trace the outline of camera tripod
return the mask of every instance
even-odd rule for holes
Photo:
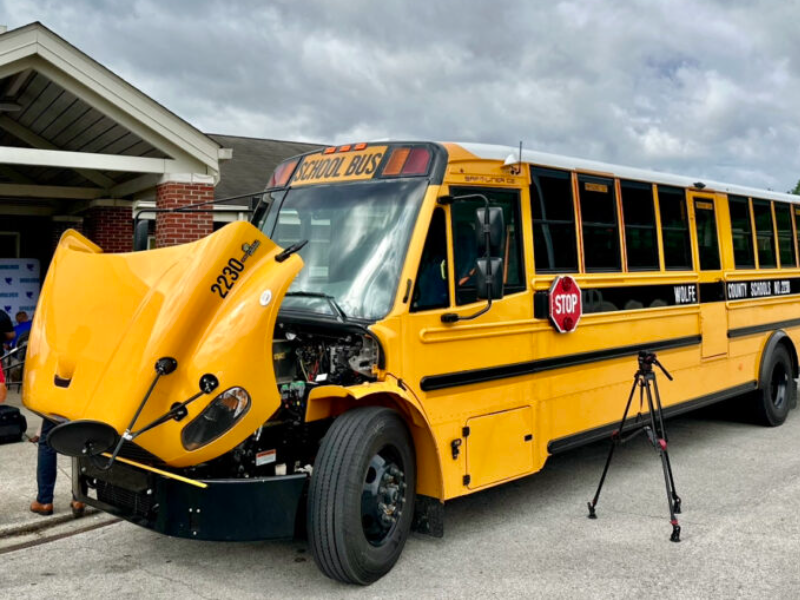
[[[611,434],[611,445],[595,496],[588,506],[590,519],[597,519],[596,507],[616,446],[625,443],[640,433],[645,432],[650,443],[659,454],[661,459],[670,514],[670,522],[673,528],[670,540],[679,543],[681,527],[675,515],[681,513],[681,500],[675,490],[675,485],[667,448],[667,433],[665,428],[662,407],[653,365],[657,365],[669,380],[673,379],[657,358],[655,353],[642,350],[638,355],[638,369],[634,376],[634,380],[619,427]],[[640,405],[635,424],[625,432],[625,428],[632,401],[638,386]],[[645,392],[649,411],[647,422],[640,421]]]

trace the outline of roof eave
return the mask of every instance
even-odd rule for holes
[[[82,88],[83,93],[92,96],[97,108],[120,122],[150,143],[171,156],[197,163],[198,170],[218,176],[221,147],[218,143],[47,28],[38,21],[0,35],[0,75],[10,74],[15,67],[35,68],[68,89]]]

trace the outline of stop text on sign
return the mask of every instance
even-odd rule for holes
[[[577,306],[580,301],[578,294],[572,293],[573,294],[559,295],[555,297],[555,315],[571,314],[575,311]]]
[[[582,314],[582,301],[580,288],[575,280],[569,276],[558,276],[550,287],[549,296],[549,318],[555,329],[561,333],[568,333],[575,330]]]

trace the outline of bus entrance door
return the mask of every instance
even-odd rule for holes
[[[699,288],[701,343],[701,355],[703,359],[725,356],[728,351],[728,342],[727,333],[728,329],[724,282],[720,252],[720,237],[718,232],[717,211],[718,198],[713,194],[689,192],[689,199],[693,209],[699,264]]]

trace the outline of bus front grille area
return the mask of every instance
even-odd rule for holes
[[[100,480],[96,480],[97,501],[129,511],[131,515],[147,519],[152,515],[154,507],[154,499],[152,494],[131,491],[108,482]]]

